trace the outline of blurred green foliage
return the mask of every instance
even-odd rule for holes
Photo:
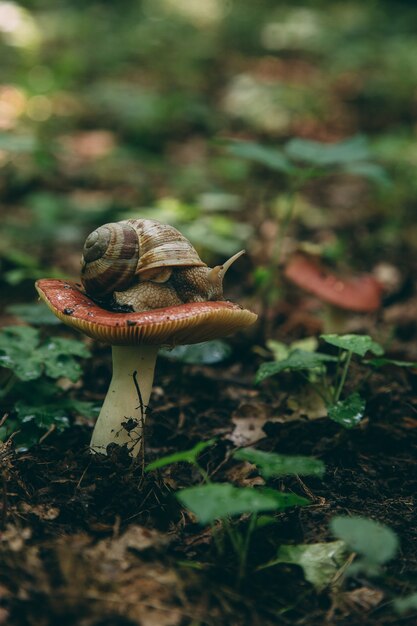
[[[53,431],[61,432],[70,426],[69,417],[74,414],[98,415],[93,403],[77,401],[65,393],[65,386],[60,386],[55,382],[66,379],[74,383],[81,377],[81,367],[77,359],[90,357],[90,352],[81,341],[54,336],[43,340],[39,331],[29,326],[10,326],[2,329],[0,333],[0,398],[4,412],[0,425],[0,441],[4,441],[11,435],[19,448],[28,448]],[[14,416],[8,415],[11,409]]]
[[[68,0],[0,0],[0,193],[3,219],[0,243],[1,289],[7,289],[5,304],[28,299],[33,280],[41,276],[78,277],[82,239],[99,224],[140,215],[169,222],[184,232],[207,263],[219,263],[242,247],[250,254],[229,273],[226,291],[239,298],[245,291],[270,304],[282,296],[280,281],[275,281],[283,250],[308,242],[331,263],[367,271],[384,258],[408,272],[407,255],[416,250],[417,230],[414,217],[417,197],[415,131],[416,37],[417,9],[412,2],[349,2],[269,0],[123,0],[119,2]]]

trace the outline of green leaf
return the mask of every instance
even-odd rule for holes
[[[344,541],[349,548],[363,557],[372,564],[381,565],[392,559],[395,555],[399,547],[399,542],[395,533],[388,527],[380,523],[367,518],[356,516],[348,517],[340,516],[332,519],[330,524],[333,534],[340,539]]]
[[[402,598],[398,598],[394,600],[394,605],[395,609],[398,613],[403,614],[410,611],[417,611],[417,592],[416,592]]]
[[[311,457],[299,456],[291,456],[262,451],[251,448],[241,448],[234,454],[234,458],[255,464],[259,469],[262,476],[267,479],[275,476],[294,475],[312,475],[321,477],[325,471],[325,466],[321,461]]]
[[[35,137],[31,135],[21,135],[5,133],[0,133],[0,150],[19,154],[24,153],[30,153],[34,152],[37,146],[37,142]]]
[[[39,356],[44,359],[45,369],[45,373],[52,378],[56,379],[62,377],[68,378],[74,382],[80,378],[82,371],[80,364],[72,357],[88,358],[91,354],[87,347],[82,342],[73,339],[57,338],[53,338],[39,349]]]
[[[285,152],[291,160],[307,163],[313,165],[325,167],[338,165],[342,165],[358,161],[369,159],[370,153],[367,140],[362,136],[356,136],[341,142],[330,144],[297,138],[289,141],[285,147]]]
[[[367,365],[370,365],[377,368],[382,367],[386,365],[393,365],[398,367],[409,368],[417,368],[417,362],[404,361],[400,360],[392,359],[382,357],[384,358],[380,358],[370,359],[363,362]]]
[[[27,326],[4,327],[0,333],[0,366],[11,369],[20,380],[28,381],[40,378],[44,373],[54,379],[66,377],[75,382],[81,376],[81,367],[73,357],[85,358],[91,355],[86,346],[80,341],[72,339],[58,338],[51,338],[40,346],[40,335],[38,330]]]
[[[283,510],[289,507],[306,505],[310,502],[304,498],[291,494],[287,494],[270,489],[254,489],[249,487],[239,488],[227,483],[221,484],[211,484],[193,487],[181,490],[175,495],[182,504],[193,512],[201,524],[211,523],[218,519],[224,519],[231,516],[240,515],[244,513],[255,513],[264,511]]]
[[[382,187],[390,187],[391,182],[384,168],[378,164],[367,162],[361,162],[357,163],[348,163],[343,169],[344,172],[355,175],[361,176]]]
[[[146,467],[145,471],[151,471],[175,463],[182,462],[186,462],[191,464],[195,464],[201,452],[215,443],[215,438],[208,441],[197,443],[194,447],[188,450],[171,454],[161,458],[151,463]]]
[[[282,563],[286,563],[298,565],[303,569],[305,579],[313,585],[318,592],[321,591],[329,585],[345,560],[346,549],[344,541],[338,540],[333,542],[325,543],[290,545],[282,545],[279,549],[276,559],[260,567],[259,569],[265,569]]]
[[[28,303],[26,304],[19,304],[11,305],[6,308],[6,311],[16,316],[30,324],[37,325],[57,325],[62,323],[43,303]]]
[[[227,147],[228,154],[253,161],[265,166],[271,169],[285,173],[289,173],[294,169],[289,161],[280,150],[260,145],[254,142],[236,141],[230,143]]]
[[[39,378],[42,374],[43,366],[42,361],[36,351],[39,343],[39,332],[35,329],[25,326],[10,326],[2,329],[0,333],[0,366],[12,370],[18,378],[24,381],[33,380]]]
[[[214,340],[190,345],[177,346],[172,349],[161,349],[160,354],[171,360],[176,360],[188,364],[212,364],[219,363],[227,359],[231,354],[231,348],[229,344],[221,340]]]
[[[343,335],[331,334],[325,334],[320,337],[327,343],[358,355],[362,357],[369,351],[378,356],[384,355],[384,350],[381,345],[374,341],[371,337],[367,335],[347,334]]]
[[[49,404],[43,404],[39,406],[35,406],[28,404],[24,401],[18,401],[15,406],[15,410],[19,421],[22,425],[32,422],[38,428],[43,431],[47,430],[53,425],[60,431],[61,431],[69,427],[69,421],[68,412],[63,403],[58,402]]]
[[[358,424],[362,419],[365,413],[366,403],[364,399],[356,392],[328,408],[328,414],[331,419],[348,429],[352,428]]]
[[[269,377],[286,370],[305,370],[320,367],[327,362],[338,361],[335,357],[319,353],[300,350],[295,350],[285,359],[278,362],[270,362],[262,364],[258,370],[255,378],[255,382],[258,383]]]
[[[316,337],[309,337],[293,342],[289,345],[275,340],[266,340],[266,346],[272,353],[275,361],[281,361],[287,358],[292,353],[297,350],[305,352],[316,352],[318,345],[318,341]]]

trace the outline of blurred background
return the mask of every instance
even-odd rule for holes
[[[250,254],[230,272],[240,279],[230,282],[227,295],[275,303],[283,295],[277,269],[296,248],[305,248],[339,271],[346,272],[382,271],[395,282],[395,290],[411,289],[414,282],[411,257],[417,245],[417,229],[414,217],[417,194],[417,62],[417,9],[413,1],[356,2],[252,0],[38,0],[18,2],[0,0],[0,196],[2,219],[0,250],[2,307],[36,300],[32,282],[39,277],[78,277],[80,254],[85,236],[99,224],[141,215],[169,222],[187,234],[207,263],[218,263],[244,246]]]

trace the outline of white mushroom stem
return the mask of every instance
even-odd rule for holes
[[[113,373],[111,382],[99,416],[94,429],[90,446],[93,451],[103,454],[107,454],[107,446],[112,443],[122,446],[126,445],[130,455],[135,458],[139,453],[143,437],[143,428],[146,410],[148,405],[153,383],[155,364],[159,346],[139,345],[141,346],[113,346]]]

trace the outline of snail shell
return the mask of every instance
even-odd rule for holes
[[[93,296],[102,297],[117,291],[123,291],[140,281],[165,282],[170,278],[173,267],[201,267],[206,265],[200,258],[191,243],[174,227],[149,219],[132,219],[103,225],[94,231],[88,236],[84,246],[82,261],[81,279],[86,292]]]

